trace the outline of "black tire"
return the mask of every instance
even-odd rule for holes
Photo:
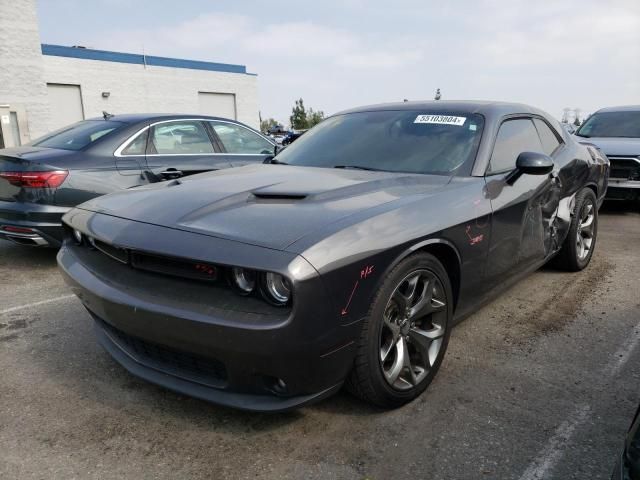
[[[556,264],[561,267],[569,271],[576,272],[585,268],[589,263],[591,259],[596,245],[598,225],[598,211],[596,195],[591,189],[585,188],[576,195],[574,212],[572,216],[570,227],[567,236],[561,249],[556,258]],[[578,233],[581,228],[586,212],[589,207],[593,213],[592,228],[590,234],[590,242],[587,254],[581,256],[580,242],[578,238]]]
[[[427,253],[417,253],[405,259],[393,268],[376,294],[364,321],[357,347],[357,353],[353,369],[346,383],[346,389],[363,400],[383,408],[395,408],[407,403],[419,396],[431,382],[438,371],[447,347],[452,326],[453,306],[453,295],[448,274],[436,257]],[[426,311],[435,308],[434,312],[396,320],[400,324],[398,342],[405,344],[401,350],[395,339],[389,339],[387,355],[394,349],[395,360],[391,358],[393,365],[405,351],[410,359],[408,367],[404,367],[396,383],[408,383],[406,389],[399,389],[392,385],[383,359],[384,335],[394,335],[389,326],[390,313],[394,308],[397,318],[401,310],[394,299],[400,295],[402,299],[407,300],[400,288],[404,285],[410,288],[415,276],[419,277],[412,291],[423,296],[416,302],[424,307],[419,308],[410,302],[404,304],[405,308],[413,305],[417,311]],[[436,353],[432,354],[431,347],[425,348],[425,337],[421,337],[415,332],[432,333],[437,331],[437,340],[426,340],[433,343],[438,342]],[[403,380],[402,376],[409,376],[409,383]],[[408,315],[411,307],[403,311]]]

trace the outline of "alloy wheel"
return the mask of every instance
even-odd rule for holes
[[[431,270],[419,269],[407,274],[395,288],[385,308],[382,328],[380,336],[380,362],[383,374],[388,384],[393,388],[399,390],[411,390],[424,379],[435,364],[442,346],[446,330],[447,314],[446,294],[441,282]]]
[[[585,259],[590,253],[593,242],[595,211],[594,205],[588,198],[583,205],[580,213],[580,217],[577,233],[577,248],[576,248],[578,259],[581,261]]]

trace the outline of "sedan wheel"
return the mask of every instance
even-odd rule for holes
[[[358,397],[382,407],[396,407],[411,401],[425,390],[437,372],[447,347],[451,326],[453,296],[448,275],[440,261],[429,253],[418,253],[402,261],[386,275],[384,283],[376,293],[363,325],[353,370],[346,383],[347,388]]]

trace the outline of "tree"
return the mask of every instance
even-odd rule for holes
[[[269,129],[273,127],[278,125],[278,123],[275,119],[271,118],[266,119],[268,120],[261,120],[260,125],[260,129],[263,133],[267,133]]]
[[[323,111],[315,111],[311,108],[306,110],[302,97],[301,99],[296,100],[290,118],[291,129],[301,130],[310,128],[319,123],[324,119],[324,115]]]
[[[304,129],[308,128],[307,123],[307,113],[302,98],[295,101],[295,104],[292,110],[292,114],[290,117],[290,124],[293,129]]]
[[[309,108],[309,110],[307,114],[307,128],[311,128],[322,121],[324,118],[324,112],[319,110],[320,111],[315,111],[311,108]]]
[[[577,109],[574,109],[575,115],[574,125],[578,127],[581,125],[580,116],[581,111],[579,108],[575,108]]]

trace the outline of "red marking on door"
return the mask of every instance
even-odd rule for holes
[[[373,265],[368,265],[370,266],[366,266],[360,273],[360,279],[364,279],[368,277],[368,276],[372,274],[374,267]]]
[[[359,283],[357,280],[354,285],[353,289],[350,295],[347,303],[345,307],[342,309],[341,314],[343,316],[347,314],[348,312],[348,308],[351,302]]]

